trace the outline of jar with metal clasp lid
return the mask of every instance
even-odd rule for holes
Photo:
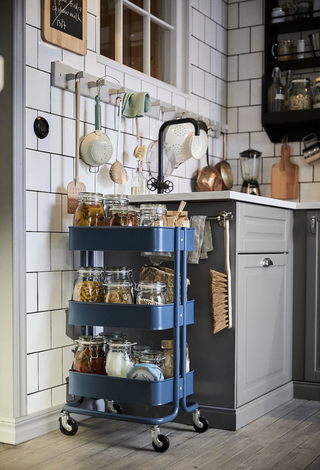
[[[117,377],[126,377],[128,372],[132,368],[134,364],[134,360],[132,354],[132,346],[136,344],[127,339],[113,339],[111,338],[107,341],[108,349],[106,360],[106,371],[107,375]]]
[[[138,226],[139,224],[139,211],[137,207],[130,205],[129,205],[127,209],[128,210],[127,223],[128,226]]]
[[[123,226],[127,225],[128,216],[127,207],[128,206],[124,206],[114,205],[110,207],[110,215],[107,224],[109,226]]]
[[[109,225],[108,222],[110,215],[110,207],[113,206],[127,206],[129,203],[129,199],[128,195],[122,194],[105,194],[103,198],[104,203],[104,207],[106,214],[107,221],[105,225]]]
[[[137,288],[136,304],[153,305],[158,305],[165,304],[167,299],[168,288],[166,283],[158,281],[140,281]]]
[[[151,350],[152,349],[148,346],[142,345],[134,345],[133,348],[133,355],[135,363],[140,363],[140,356],[145,353]]]
[[[320,77],[316,77],[313,89],[313,108],[320,108]]]
[[[300,79],[296,79],[292,80],[292,85],[289,91],[289,110],[297,110],[312,109],[313,105],[312,92],[311,86],[312,86],[310,79],[306,78],[302,78]]]
[[[134,303],[134,288],[133,283],[128,281],[122,280],[110,280],[105,282],[104,287],[104,301],[107,303],[130,304]]]
[[[155,205],[151,204],[141,204],[140,207],[140,226],[154,226],[154,223],[156,219],[156,210]]]
[[[167,213],[167,206],[164,204],[157,204],[156,207],[156,217],[155,219],[154,226],[168,226]]]
[[[165,357],[162,351],[160,350],[154,350],[150,349],[150,350],[141,354],[140,359],[140,363],[142,364],[144,363],[153,364],[157,366],[162,370],[163,370],[164,360],[165,362]]]
[[[106,226],[106,216],[103,203],[103,195],[100,193],[83,192],[78,194],[78,205],[76,210],[74,214],[73,222],[73,226]]]
[[[78,340],[76,340],[77,346],[74,362],[73,370],[79,372],[106,375],[105,367],[105,363],[106,359],[103,344],[104,346],[104,339],[98,336],[80,336]]]
[[[77,278],[74,285],[73,294],[73,300],[83,302],[104,302],[103,284],[102,280],[103,268],[97,267],[79,267],[77,271]]]

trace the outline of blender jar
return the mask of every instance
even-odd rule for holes
[[[253,149],[249,149],[240,153],[241,158],[240,161],[242,176],[243,179],[242,192],[259,195],[260,194],[258,182],[260,174],[261,159],[260,161],[261,152]]]

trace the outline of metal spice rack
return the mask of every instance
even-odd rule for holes
[[[69,415],[72,413],[137,422],[151,425],[152,445],[157,452],[165,452],[169,447],[169,438],[161,434],[159,425],[172,421],[177,417],[180,408],[187,413],[192,413],[194,429],[201,434],[209,428],[208,420],[200,415],[199,404],[186,400],[193,392],[193,371],[186,373],[186,351],[187,325],[194,323],[194,301],[187,301],[186,285],[187,273],[187,252],[194,249],[194,229],[177,227],[69,227],[69,249],[74,250],[81,250],[83,260],[87,251],[89,260],[93,258],[90,253],[94,251],[123,251],[174,252],[174,303],[161,305],[112,304],[69,301],[69,323],[75,325],[123,327],[153,330],[173,329],[174,337],[174,377],[160,381],[148,381],[114,377],[69,371],[69,393],[81,398],[63,406],[60,419],[60,429],[64,434],[71,435],[77,433],[78,423]],[[123,414],[121,407],[113,402],[110,397],[122,402],[159,406],[172,403],[172,413],[160,418],[145,417]],[[105,412],[81,408],[85,397],[101,398],[107,400],[108,406]]]

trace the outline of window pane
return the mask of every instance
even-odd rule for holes
[[[123,64],[142,72],[144,71],[143,66],[143,17],[134,12],[127,8],[124,8],[123,13]]]
[[[171,0],[151,0],[151,14],[164,21],[169,24],[171,24]]]
[[[171,31],[166,30],[155,23],[151,21],[151,76],[167,83],[171,83],[171,61],[175,59],[173,56],[174,52],[171,46]],[[170,51],[170,53],[165,56],[165,51]]]
[[[100,22],[100,53],[104,56],[109,58],[115,60],[115,0],[101,0],[101,4],[100,11],[101,9]]]
[[[144,7],[144,0],[130,0],[130,2],[143,9]]]

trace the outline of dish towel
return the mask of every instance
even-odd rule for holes
[[[122,109],[122,116],[128,118],[143,117],[145,112],[149,112],[151,109],[150,97],[148,93],[144,92],[138,92],[136,93],[126,93],[123,100]]]
[[[212,236],[211,232],[210,221],[206,220],[206,216],[192,216],[190,219],[190,227],[193,227],[195,229],[194,234],[194,251],[188,253],[187,260],[188,264],[199,264],[199,260],[208,258],[207,253],[213,250]]]

